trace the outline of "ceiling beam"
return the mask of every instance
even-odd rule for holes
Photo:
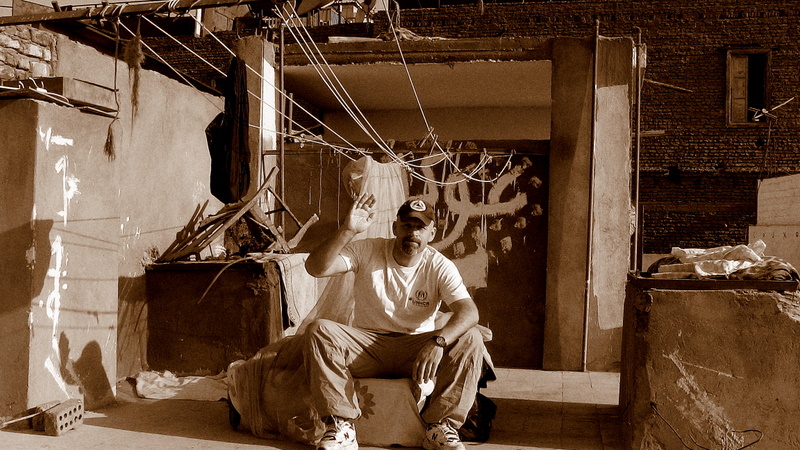
[[[34,24],[47,22],[90,19],[95,20],[159,13],[184,13],[191,10],[215,7],[230,6],[253,3],[262,3],[266,0],[179,0],[175,1],[163,1],[148,3],[125,4],[121,3],[107,4],[94,7],[56,11],[48,13],[33,14],[14,16],[0,17],[0,26],[13,25]]]

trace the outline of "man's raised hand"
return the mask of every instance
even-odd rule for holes
[[[376,201],[375,195],[371,194],[361,193],[356,199],[345,222],[344,227],[356,233],[359,233],[367,230],[372,222],[375,214],[374,208]]]

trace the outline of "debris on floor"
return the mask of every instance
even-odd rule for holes
[[[0,424],[0,429],[7,428],[14,428],[19,429],[28,428],[38,431],[42,431],[51,436],[59,436],[71,430],[76,428],[83,423],[84,415],[83,401],[79,399],[71,399],[61,402],[53,401],[29,409],[17,417]]]

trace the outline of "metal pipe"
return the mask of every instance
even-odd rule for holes
[[[286,199],[285,184],[285,140],[284,138],[286,129],[285,110],[286,112],[285,87],[285,63],[284,59],[285,51],[285,23],[281,21],[280,30],[280,52],[279,75],[279,88],[281,93],[280,100],[280,122],[281,124],[279,128],[281,133],[278,137],[279,141],[280,165],[280,186],[279,191],[282,198]],[[284,220],[284,213],[279,214],[279,224],[285,233]]]
[[[600,21],[596,18],[596,26],[594,39],[593,58],[592,104],[591,121],[591,138],[589,168],[588,207],[588,222],[586,268],[586,277],[584,301],[583,333],[581,370],[585,372],[587,370],[588,348],[589,318],[590,303],[592,287],[591,281],[592,275],[593,253],[593,234],[594,210],[593,206],[595,169],[594,164],[597,133],[596,127],[597,113],[598,65],[599,34]]]
[[[638,27],[634,27],[638,32],[636,48],[636,77],[635,75],[636,87],[635,136],[634,161],[634,188],[633,203],[635,224],[634,229],[633,244],[630,270],[635,271],[640,269],[641,259],[639,255],[640,249],[639,245],[640,227],[640,212],[639,205],[640,183],[640,160],[641,138],[641,103],[643,76],[641,63],[643,46],[642,41],[642,30]]]

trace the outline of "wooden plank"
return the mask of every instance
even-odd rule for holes
[[[313,214],[311,218],[303,225],[293,238],[289,240],[287,244],[290,249],[294,249],[299,243],[302,238],[310,226],[317,222],[319,218],[317,214]]]
[[[780,291],[795,291],[798,287],[798,281],[760,280],[724,280],[702,279],[658,279],[646,277],[638,277],[630,275],[628,280],[636,287],[642,289],[688,290],[757,290]]]
[[[195,227],[199,219],[201,218],[204,211],[210,200],[206,200],[202,206],[198,204],[194,212],[187,225],[180,231],[176,235],[176,239],[162,254],[157,260],[156,262],[161,262],[173,252],[187,244],[196,233]]]
[[[172,255],[172,259],[178,259],[188,255],[195,251],[202,250],[203,246],[211,242],[221,233],[242,217],[257,203],[257,199],[266,192],[272,179],[277,171],[277,168],[273,168],[265,181],[253,197],[248,200],[236,213],[228,218],[222,225],[212,228],[201,234],[194,244],[180,251],[176,252]]]
[[[269,246],[269,249],[274,249],[276,246],[280,251],[288,253],[290,249],[281,231],[277,228],[269,217],[256,205],[249,212],[254,221],[266,227],[275,238],[275,243]]]

